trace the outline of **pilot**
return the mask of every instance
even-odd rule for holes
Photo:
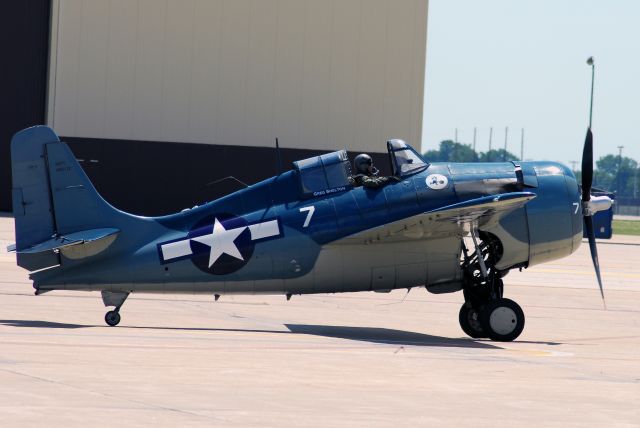
[[[394,176],[384,176],[378,177],[378,170],[373,165],[372,158],[367,154],[358,154],[354,160],[354,166],[355,174],[349,178],[354,186],[363,186],[369,188],[379,188],[393,181],[399,181],[399,178]]]

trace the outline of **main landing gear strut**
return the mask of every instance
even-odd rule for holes
[[[121,317],[119,311],[122,306],[127,298],[129,294],[128,292],[116,292],[102,291],[102,298],[105,306],[115,306],[115,309],[107,312],[105,316],[105,322],[110,326],[115,326],[119,324]]]
[[[509,299],[503,298],[503,284],[501,273],[495,269],[495,264],[501,255],[502,249],[499,241],[490,235],[471,229],[471,236],[475,249],[474,253],[470,255],[463,243],[464,261],[462,265],[464,276],[464,283],[463,290],[465,301],[459,312],[459,320],[462,330],[472,338],[489,338],[495,341],[512,341],[520,335],[524,327],[525,321],[524,313],[517,303]]]

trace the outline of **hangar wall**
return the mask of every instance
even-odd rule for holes
[[[118,208],[149,215],[171,212],[216,197],[234,189],[227,183],[210,187],[205,184],[231,174],[250,184],[275,174],[274,138],[279,136],[285,162],[344,147],[353,152],[372,151],[380,166],[386,167],[385,140],[400,137],[420,147],[427,29],[427,0],[52,0],[51,35],[47,121],[70,145],[100,192]]]
[[[278,135],[283,146],[324,150],[343,148],[382,151],[385,139],[396,137],[419,144],[421,132],[426,33],[426,1],[418,0],[60,0],[56,9],[57,31],[55,71],[52,75],[50,122],[62,136],[253,146],[271,146]]]
[[[11,211],[11,178],[10,141],[14,133],[26,127],[45,122],[47,93],[47,71],[49,42],[50,0],[0,1],[0,50],[2,57],[0,72],[0,211]]]

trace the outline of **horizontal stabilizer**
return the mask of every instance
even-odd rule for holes
[[[117,234],[120,230],[113,228],[102,228],[100,229],[93,229],[76,232],[55,236],[51,239],[37,244],[25,249],[17,251],[20,254],[32,254],[41,253],[58,249],[62,249],[73,246],[95,242],[112,236]]]
[[[6,250],[8,251],[6,252],[15,252],[16,250],[16,244],[12,244],[8,246],[7,246]]]

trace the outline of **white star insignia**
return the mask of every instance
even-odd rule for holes
[[[252,242],[259,241],[280,236],[280,225],[278,220],[274,219],[256,223],[228,230],[215,218],[212,233],[205,235],[192,238],[187,237],[184,239],[174,240],[160,244],[161,258],[162,262],[166,262],[178,260],[192,255],[191,240],[204,244],[210,247],[209,269],[223,254],[245,261],[234,241],[247,228],[250,233],[250,238]]]
[[[247,226],[243,226],[238,228],[226,230],[216,217],[215,220],[213,230],[211,234],[200,236],[191,239],[193,240],[202,243],[210,247],[209,268],[224,254],[225,254],[244,261],[244,259],[234,242],[237,237],[245,230]]]

